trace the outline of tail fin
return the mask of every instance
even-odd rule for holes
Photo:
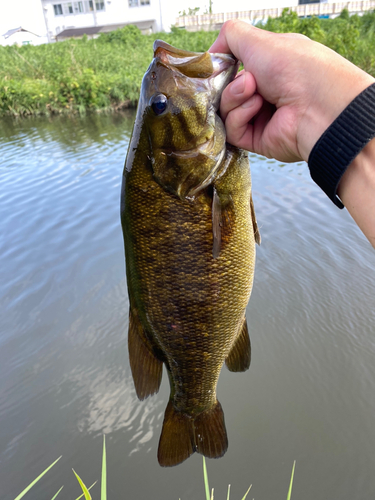
[[[218,458],[224,455],[228,447],[228,442],[224,418],[224,414],[220,403],[217,400],[216,403],[212,409],[200,413],[194,420],[195,448],[197,452],[209,458]]]
[[[160,465],[165,467],[177,465],[185,460],[196,451],[201,454],[209,458],[218,458],[224,455],[228,447],[228,443],[224,419],[224,415],[220,404],[218,400],[212,408],[201,413],[195,418],[189,416],[175,409],[172,402],[169,401],[165,413],[162,431],[159,443],[158,454],[158,460]]]

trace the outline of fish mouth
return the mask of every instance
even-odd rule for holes
[[[203,52],[195,52],[178,49],[161,40],[154,41],[154,58],[160,61],[162,64],[191,78],[208,79],[210,83],[212,92],[212,104],[216,111],[219,107],[221,95],[224,89],[234,78],[237,72],[239,65],[239,61],[233,56],[229,54]]]

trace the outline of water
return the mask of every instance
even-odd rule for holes
[[[195,455],[176,468],[163,469],[157,464],[156,451],[169,390],[165,375],[160,393],[142,403],[134,395],[127,353],[128,304],[119,213],[119,198],[122,169],[133,119],[132,114],[86,117],[0,121],[0,423],[0,499],[11,500],[45,468],[62,454],[61,460],[25,498],[39,500],[50,499],[63,484],[61,499],[77,499],[80,490],[71,470],[72,466],[89,486],[100,477],[102,434],[107,434],[108,499],[196,500],[204,497],[201,456]],[[207,461],[210,483],[215,489],[215,500],[226,499],[227,483],[231,483],[232,500],[240,499],[252,483],[251,499],[285,499],[293,461],[297,460],[293,498],[343,500],[375,498],[375,253],[346,212],[338,210],[311,181],[305,164],[284,165],[251,155],[254,201],[263,240],[258,252],[254,289],[248,310],[253,356],[250,371],[236,375],[224,369],[219,380],[218,395],[224,410],[230,445],[223,459]],[[98,484],[92,491],[94,499],[100,497]]]

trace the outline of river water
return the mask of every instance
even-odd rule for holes
[[[111,115],[93,115],[83,118],[0,120],[0,473],[0,499],[11,500],[61,454],[62,458],[25,498],[39,500],[50,499],[63,484],[59,499],[77,499],[80,489],[70,468],[74,468],[88,486],[100,478],[102,435],[107,435],[108,499],[203,500],[202,456],[195,455],[181,465],[167,470],[159,467],[155,456],[169,389],[165,375],[159,394],[141,403],[137,400],[132,384],[127,351],[128,307],[122,237],[119,218],[119,199],[122,170],[134,113]],[[254,288],[247,313],[252,345],[252,366],[248,372],[234,375],[223,368],[218,387],[218,397],[224,410],[230,449],[222,459],[206,461],[211,486],[215,488],[215,500],[225,500],[228,482],[231,486],[231,500],[240,499],[252,483],[251,499],[260,500],[285,499],[294,459],[297,463],[292,499],[346,500],[375,498],[375,253],[346,212],[338,210],[312,182],[305,163],[283,165],[251,154],[254,200],[263,243],[258,250]],[[93,498],[100,499],[100,485],[93,487]]]

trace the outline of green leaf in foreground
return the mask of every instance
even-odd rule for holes
[[[288,492],[287,499],[288,500],[290,500],[291,496],[293,482],[294,476],[295,464],[296,462],[294,461],[292,470],[291,479]]]
[[[90,491],[97,482],[96,480],[88,489]],[[83,492],[76,500],[79,500],[85,496]]]
[[[106,452],[105,439],[105,435],[103,435],[103,445],[102,462],[102,466],[101,487],[101,500],[107,500],[107,485],[106,464]]]
[[[89,491],[77,473],[72,469],[82,489],[85,499],[86,500],[92,500],[92,498],[89,492]]]
[[[253,485],[250,485],[247,491],[243,497],[242,500],[245,500],[252,486]]]
[[[206,497],[206,500],[210,500],[209,486],[208,479],[207,470],[206,466],[205,457],[203,457],[203,469],[204,481]]]
[[[63,488],[63,485],[52,498],[51,500],[55,500],[56,498]]]
[[[56,463],[60,460],[61,456],[42,472],[37,478],[18,495],[14,500],[19,500],[24,497],[25,494],[42,478]]]

